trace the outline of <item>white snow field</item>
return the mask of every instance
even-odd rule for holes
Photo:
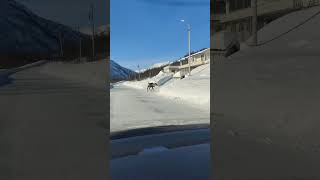
[[[45,64],[41,70],[42,73],[44,73],[57,77],[74,81],[81,82],[94,87],[101,88],[105,88],[107,84],[107,64],[106,60],[100,60],[100,61],[84,63],[74,64],[75,63],[70,63],[56,62]]]
[[[214,59],[214,75],[212,87],[214,99],[212,110],[213,118],[211,122],[214,124],[213,139],[215,150],[214,162],[218,162],[215,167],[217,170],[214,176],[217,180],[222,177],[227,180],[236,179],[319,179],[320,155],[320,113],[319,109],[320,105],[320,32],[320,16],[318,15],[312,20],[272,42],[258,47],[248,47],[223,60]],[[320,6],[291,13],[272,22],[259,31],[258,39],[261,43],[273,38],[287,31],[319,11]]]
[[[160,73],[152,79],[142,81],[132,82],[123,81],[116,83],[112,83],[112,87],[110,90],[110,101],[111,115],[110,122],[111,132],[121,131],[131,129],[146,127],[169,125],[200,124],[210,124],[210,117],[209,108],[203,108],[204,104],[191,102],[193,98],[206,95],[206,100],[209,101],[209,76],[208,78],[209,67],[203,66],[193,70],[194,76],[188,77],[182,80],[173,80],[171,74]],[[77,82],[81,82],[97,88],[104,88],[106,84],[106,70],[105,61],[98,61],[98,62],[75,64],[67,63],[50,63],[43,65],[40,70],[42,73]],[[160,89],[148,92],[146,91],[147,83],[153,81],[162,85]],[[180,86],[175,90],[175,85]],[[175,91],[182,91],[180,94]],[[204,98],[198,98],[204,101]],[[161,88],[167,88],[162,90]],[[167,90],[168,94],[165,93]]]
[[[197,108],[203,109],[209,111],[210,107],[210,64],[206,64],[198,67],[192,70],[191,75],[186,77],[183,79],[176,79],[172,78],[173,74],[160,72],[157,76],[143,80],[139,81],[127,81],[120,84],[121,85],[146,91],[147,86],[149,82],[156,82],[160,86],[153,92],[157,95],[177,101],[178,100],[190,105],[197,106]]]
[[[162,96],[167,97],[171,99],[179,99],[186,103],[195,105],[200,108],[205,110],[210,111],[210,64],[206,64],[198,67],[191,71],[191,76],[187,77],[183,79],[174,79],[169,81],[160,88],[158,94]]]
[[[100,88],[102,87],[105,88],[108,82],[107,75],[107,59],[103,59],[98,61],[93,62],[79,63],[74,63],[52,62],[47,64],[43,67],[41,71],[50,75],[62,78],[80,82],[87,83],[86,84]],[[117,79],[126,79],[131,74],[135,72],[122,66],[111,60],[110,61],[109,72],[111,76],[108,78]]]
[[[301,26],[279,38],[265,45],[257,47],[243,49],[239,52],[224,60],[219,60],[215,61],[215,74],[213,90],[214,92],[214,113],[224,115],[215,118],[221,130],[222,127],[235,128],[232,130],[254,137],[261,137],[269,140],[274,144],[281,146],[285,146],[295,149],[302,149],[309,152],[315,150],[320,150],[319,146],[319,139],[320,135],[319,126],[319,122],[320,115],[319,111],[320,103],[320,35],[319,31],[320,27],[320,14],[314,18]],[[320,7],[314,7],[289,14],[274,21],[259,31],[258,37],[260,42],[264,42],[289,30],[298,24],[304,21],[316,13],[320,11]]]
[[[149,82],[154,82],[158,84],[160,86],[162,85],[171,79],[172,79],[173,74],[171,73],[163,73],[162,71],[157,74],[159,75],[153,76],[155,77],[145,79],[140,81],[125,81],[121,83],[123,85],[138,89],[146,89],[148,85]]]
[[[121,85],[116,85],[110,92],[110,126],[111,132],[114,132],[132,129],[140,128],[161,126],[170,125],[200,124],[209,124],[210,122],[209,112],[204,110],[198,109],[195,107],[189,106],[184,103],[164,98],[153,93],[148,93],[144,90],[137,89]]]
[[[200,66],[192,71],[192,76],[181,79],[172,79],[173,74],[160,72],[157,76],[140,81],[126,81],[117,83],[111,91],[110,95],[111,101],[111,132],[130,129],[146,127],[169,125],[202,124],[210,124],[210,68],[209,64]],[[148,82],[155,82],[160,85],[153,91],[147,91]]]

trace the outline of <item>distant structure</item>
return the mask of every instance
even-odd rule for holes
[[[179,71],[180,76],[183,76],[188,74],[189,70],[188,59],[188,55],[186,55],[186,56],[162,68],[165,73],[178,73]],[[210,48],[206,48],[197,52],[191,53],[190,58],[190,66],[191,70],[201,65],[208,64],[210,61]]]
[[[188,61],[189,53],[183,57],[179,59],[172,61],[174,62],[159,63],[159,65],[147,69],[141,70],[138,66],[138,70],[136,76],[139,76],[139,80],[143,80],[144,79],[153,77],[157,75],[161,72],[166,73],[171,73],[176,75],[174,76],[180,76],[177,78],[183,77],[189,74],[189,66]],[[195,52],[191,52],[190,55],[190,68],[191,70],[199,66],[210,63],[210,48],[204,48],[200,50]],[[137,77],[130,77],[130,80],[137,80]]]

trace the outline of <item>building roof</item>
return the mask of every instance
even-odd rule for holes
[[[201,50],[190,54],[190,56],[193,56],[204,52],[208,50],[210,50],[210,48],[206,48]],[[184,57],[183,57],[177,60],[179,62],[186,59],[187,57],[188,56]]]

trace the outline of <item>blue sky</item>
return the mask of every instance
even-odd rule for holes
[[[111,0],[110,5],[111,52],[111,58],[121,65],[128,68],[136,70],[138,63],[141,68],[145,68],[157,62],[170,61],[174,60],[182,56],[188,52],[188,44],[187,27],[186,23],[179,22],[183,19],[191,24],[192,28],[191,37],[191,50],[195,51],[202,48],[206,48],[210,46],[210,0]]]

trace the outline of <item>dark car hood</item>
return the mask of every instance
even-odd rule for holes
[[[150,128],[143,129],[148,135],[139,134],[139,136],[124,137],[111,139],[110,169],[111,179],[121,180],[124,179],[141,179],[139,180],[150,179],[156,180],[164,179],[168,180],[175,179],[210,179],[210,129],[205,127],[204,125],[196,125],[198,126],[161,127],[149,133]]]

